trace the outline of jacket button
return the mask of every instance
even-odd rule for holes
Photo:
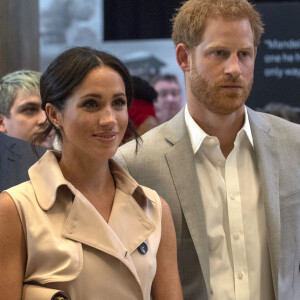
[[[143,242],[138,248],[138,250],[142,255],[143,253],[143,255],[147,253],[148,249],[148,248],[147,244]]]

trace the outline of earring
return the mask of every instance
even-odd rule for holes
[[[55,125],[54,125],[57,130],[61,129],[59,128],[61,127],[57,124]]]

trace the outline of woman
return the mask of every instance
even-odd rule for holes
[[[23,283],[55,289],[63,290],[73,299],[151,299],[183,299],[177,266],[175,232],[170,211],[166,203],[152,190],[138,185],[112,158],[122,140],[128,124],[128,109],[132,96],[130,77],[124,65],[116,58],[106,53],[87,48],[72,48],[59,55],[49,66],[41,78],[41,90],[42,106],[45,110],[48,118],[47,126],[37,139],[41,139],[54,128],[62,140],[62,152],[58,153],[48,151],[29,171],[30,181],[10,189],[0,195],[0,291],[0,299],[21,299]]]

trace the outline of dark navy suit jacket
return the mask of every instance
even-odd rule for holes
[[[43,154],[47,149],[41,147],[37,147],[38,157],[36,155],[33,151],[30,143],[25,141],[8,136],[0,132],[0,192],[6,189],[25,181],[29,180],[28,174],[28,170]]]

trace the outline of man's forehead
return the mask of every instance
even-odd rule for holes
[[[245,27],[245,26],[249,28],[250,29],[253,36],[253,42],[254,40],[254,35],[249,18],[245,17],[225,17],[217,15],[216,17],[208,17],[205,22],[204,24],[202,36],[200,43],[201,44],[202,43],[205,36],[209,31],[210,33],[210,29],[216,27],[217,25],[217,32],[220,33],[226,34],[225,30],[228,30],[228,27],[224,26],[221,27],[216,24],[221,23],[223,23],[223,25],[230,24],[241,24],[241,26]]]
[[[32,103],[34,104],[36,103],[40,105],[41,103],[41,98],[39,94],[39,93],[31,91],[27,91],[22,89],[19,89],[16,96],[14,100],[14,104]]]
[[[172,85],[174,86],[175,85],[179,87],[179,83],[178,85],[177,81],[173,80],[160,80],[156,82],[155,86],[157,89],[160,85],[160,87],[164,87]]]

